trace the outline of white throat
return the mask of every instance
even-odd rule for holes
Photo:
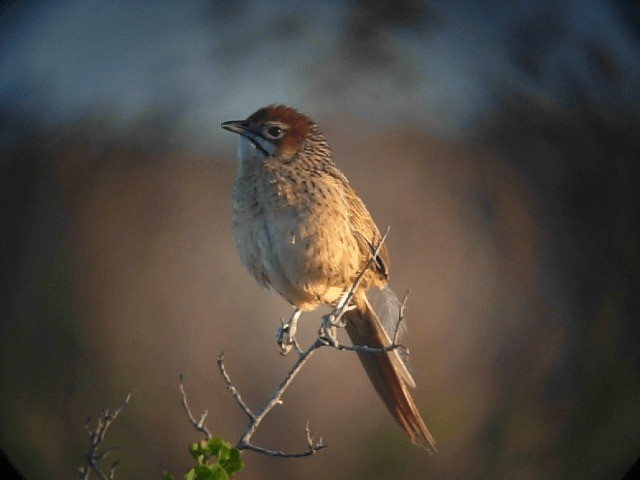
[[[263,156],[262,154],[251,141],[244,136],[240,135],[237,147],[237,158],[241,164],[245,162],[260,158]]]
[[[238,175],[242,175],[251,165],[259,163],[263,158],[262,154],[249,139],[243,136],[239,136],[237,147],[238,171]]]

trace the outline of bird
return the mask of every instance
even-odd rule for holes
[[[399,320],[401,302],[389,286],[389,255],[380,232],[367,208],[332,158],[332,152],[323,133],[311,118],[286,105],[273,104],[259,109],[245,119],[222,122],[222,128],[239,135],[237,172],[232,191],[234,238],[240,262],[261,286],[275,290],[295,308],[291,319],[277,335],[285,354],[293,341],[297,319],[302,312],[312,311],[322,306],[335,306],[361,274],[361,280],[343,317],[346,330],[353,345],[383,349],[404,332],[405,322]],[[436,444],[408,389],[416,386],[408,362],[408,352],[398,348],[381,353],[356,350],[367,376],[389,411],[413,443],[431,452],[436,452]]]

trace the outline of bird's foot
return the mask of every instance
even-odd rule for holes
[[[337,332],[337,328],[343,328],[347,325],[344,316],[345,313],[357,308],[355,304],[347,305],[344,304],[349,298],[344,295],[334,310],[323,316],[322,323],[318,333],[321,340],[323,340],[327,345],[334,346],[338,345]]]
[[[320,339],[324,341],[327,345],[334,346],[338,343],[337,336],[337,328],[341,328],[345,326],[345,323],[340,318],[336,318],[334,312],[332,312],[323,316],[321,326],[318,332]]]
[[[297,322],[301,314],[301,310],[296,310],[290,319],[286,322],[282,319],[276,333],[276,339],[282,356],[287,355],[295,347],[299,349],[295,336],[297,331]]]
[[[335,346],[337,343],[337,330],[335,326],[331,326],[329,322],[325,322],[324,318],[322,324],[318,332],[319,338],[324,343],[328,346]]]

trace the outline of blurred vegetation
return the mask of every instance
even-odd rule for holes
[[[294,78],[313,107],[314,87],[324,85],[319,97],[329,110],[311,112],[328,137],[336,159],[382,228],[390,223],[391,283],[399,291],[411,288],[407,312],[410,346],[417,383],[415,397],[439,445],[440,454],[429,457],[407,443],[376,397],[353,354],[319,354],[260,429],[259,444],[296,451],[305,420],[313,424],[330,447],[306,460],[284,461],[248,454],[238,478],[528,478],[621,478],[640,453],[640,225],[640,110],[626,82],[628,69],[596,34],[590,70],[571,82],[561,100],[534,89],[495,96],[464,135],[433,133],[408,85],[433,86],[438,77],[423,78],[399,67],[397,38],[412,40],[423,28],[437,45],[437,28],[453,28],[439,3],[404,2],[397,10],[381,1],[368,10],[363,2],[339,3],[346,12],[334,54],[363,76],[348,77],[335,58],[309,56],[328,69]],[[210,424],[223,439],[237,439],[246,421],[217,376],[215,359],[223,349],[234,378],[250,406],[260,403],[288,368],[272,340],[279,318],[291,314],[284,301],[257,288],[236,259],[231,230],[230,191],[235,169],[232,137],[212,149],[178,140],[203,120],[184,121],[179,99],[156,97],[140,114],[124,119],[100,101],[84,116],[40,122],[38,100],[17,111],[4,93],[0,104],[0,247],[2,315],[0,319],[0,447],[26,478],[69,478],[81,464],[86,441],[85,418],[103,405],[118,403],[128,390],[136,396],[109,435],[109,443],[121,447],[117,478],[162,477],[163,472],[188,472],[194,460],[183,447],[194,442],[194,432],[181,411],[178,378],[185,373],[194,410],[211,409]],[[539,17],[522,10],[514,66],[495,77],[525,73],[532,79],[545,79],[547,52],[556,52],[554,41],[573,30],[552,10]],[[342,81],[360,86],[387,78],[400,85],[381,100],[414,108],[414,121],[387,121],[386,115],[350,115],[352,105],[341,96]],[[256,93],[240,80],[219,86],[239,98],[271,103],[269,86],[280,78],[265,74],[266,93]],[[230,107],[217,96],[206,130],[214,132]],[[300,335],[314,335],[320,315],[303,316]],[[228,63],[212,55],[235,75],[247,75],[238,56]],[[285,37],[289,47],[310,30],[294,28]],[[445,56],[451,76],[467,58]],[[638,15],[621,20],[620,29],[633,30]],[[249,2],[224,12],[229,23],[236,8],[246,13]],[[377,103],[376,90],[363,91],[369,105]],[[214,22],[216,2],[202,22]],[[251,113],[234,102],[237,118]],[[590,91],[588,72],[601,81]]]

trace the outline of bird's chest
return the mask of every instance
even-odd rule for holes
[[[238,176],[234,185],[233,196],[233,209],[235,240],[240,260],[254,277],[263,285],[273,284],[282,269],[282,260],[291,256],[302,227],[303,219],[308,217],[309,204],[296,190],[295,184],[278,172],[264,169]]]
[[[264,286],[270,285],[296,306],[330,302],[341,290],[332,286],[343,283],[358,269],[355,240],[351,232],[348,212],[343,203],[340,191],[333,191],[331,185],[323,184],[323,180],[297,177],[295,172],[262,170],[255,175],[238,176],[234,187],[233,200],[235,239],[240,259],[250,273]]]

